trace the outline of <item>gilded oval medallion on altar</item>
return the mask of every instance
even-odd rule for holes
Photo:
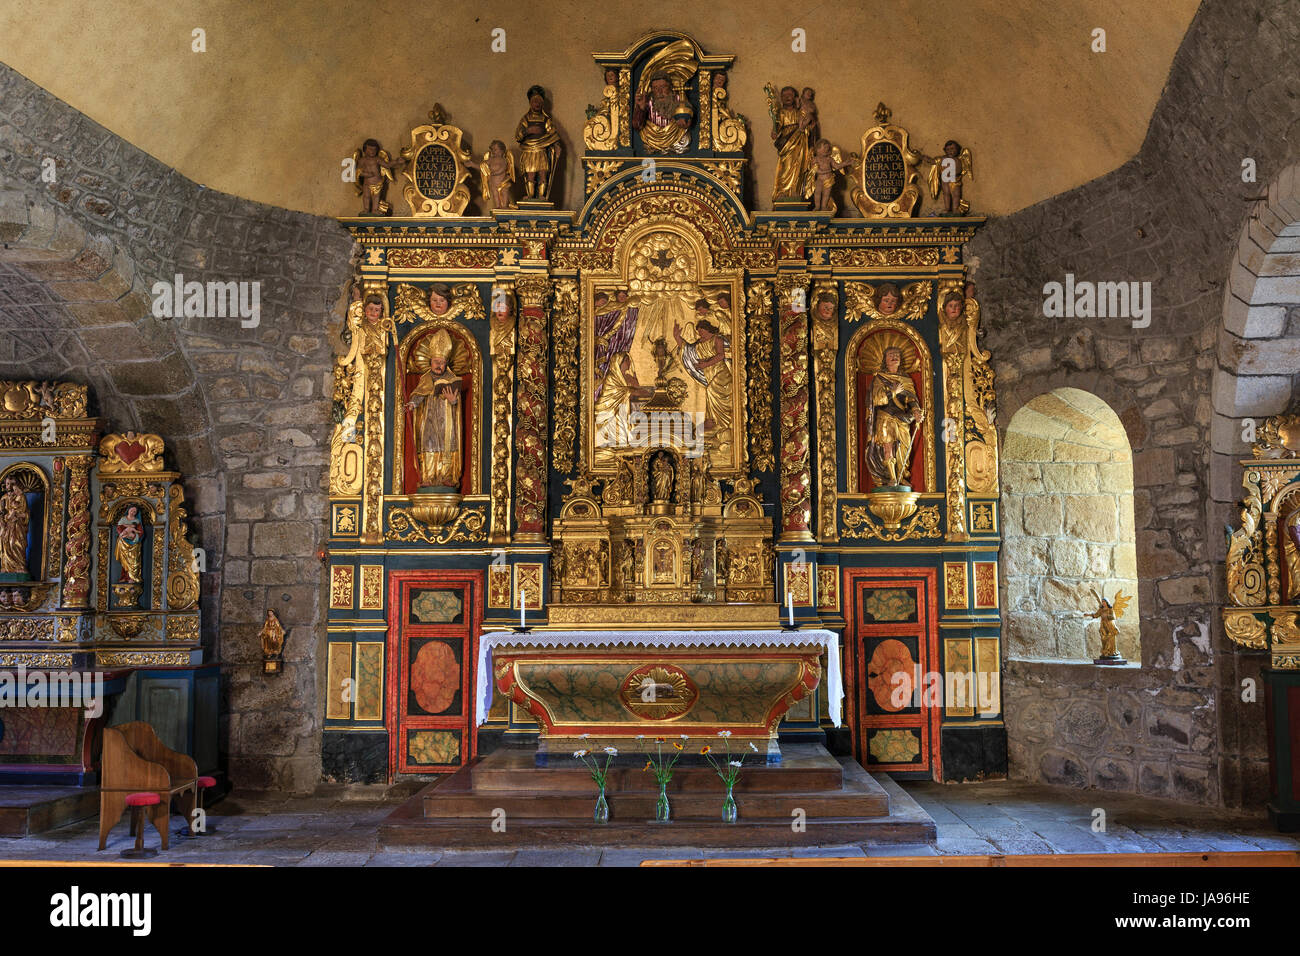
[[[672,664],[660,663],[647,663],[633,669],[624,680],[619,691],[619,699],[625,708],[640,719],[667,720],[683,716],[693,708],[699,697],[699,690],[684,671]]]

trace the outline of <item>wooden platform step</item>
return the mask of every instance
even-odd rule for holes
[[[623,791],[608,790],[610,823],[597,825],[592,818],[596,794],[589,775],[582,790],[572,789],[572,768],[540,768],[518,761],[518,752],[503,757],[492,754],[421,791],[393,812],[379,827],[379,841],[382,846],[415,845],[477,849],[531,846],[629,846],[764,847],[845,844],[931,843],[935,840],[935,824],[928,814],[889,779],[877,780],[849,758],[834,758],[813,744],[802,767],[747,767],[741,781],[748,777],[758,785],[747,791],[737,790],[738,820],[734,825],[721,822],[722,788],[716,777],[687,776],[670,795],[672,818],[666,825],[653,821],[657,791],[649,774],[625,775]],[[815,790],[779,789],[798,781],[801,772],[818,785]],[[835,764],[839,786],[828,788],[829,762]],[[515,762],[507,775],[500,772],[507,761]],[[564,790],[549,787],[554,779]],[[481,780],[496,788],[480,787]]]
[[[96,816],[99,809],[98,789],[93,787],[80,787],[0,785],[0,836],[19,837],[45,832],[75,822]]]
[[[535,767],[534,748],[504,748],[487,755],[470,766],[474,791],[550,791],[560,793],[593,793],[593,782],[588,770],[570,757],[546,767]],[[783,746],[783,763],[772,766],[747,761],[735,789],[735,794],[765,792],[837,792],[843,787],[843,771],[840,763],[821,746],[812,744],[794,744]],[[716,790],[721,800],[722,783],[710,766],[678,766],[668,787],[670,794],[699,790]],[[611,766],[607,779],[607,795],[630,791],[657,790],[652,773],[643,769],[644,761],[639,757],[636,767]]]

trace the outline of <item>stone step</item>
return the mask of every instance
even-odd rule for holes
[[[92,787],[77,787],[0,785],[0,836],[24,836],[45,832],[78,821],[94,817],[99,811],[99,789]]]

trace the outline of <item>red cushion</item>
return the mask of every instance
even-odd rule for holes
[[[212,788],[216,786],[216,779],[211,776],[199,776],[197,779],[197,785],[201,788]]]
[[[149,793],[141,792],[127,795],[125,799],[125,804],[129,807],[158,805],[161,801],[160,796],[156,793]]]

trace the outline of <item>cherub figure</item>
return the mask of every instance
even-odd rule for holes
[[[852,160],[844,161],[839,149],[823,138],[816,141],[811,164],[808,171],[805,186],[805,194],[812,197],[814,210],[828,210],[833,214],[838,210],[832,196],[836,174],[854,166]]]
[[[1097,662],[1122,663],[1124,659],[1117,653],[1116,640],[1118,636],[1118,629],[1114,622],[1117,618],[1122,616],[1131,598],[1124,595],[1122,591],[1117,591],[1113,604],[1108,602],[1093,589],[1090,589],[1099,603],[1098,609],[1089,617],[1100,620],[1101,642],[1101,655]]]
[[[967,177],[973,179],[973,167],[971,151],[953,139],[944,144],[943,157],[929,159],[931,166],[927,179],[932,199],[938,199],[942,196],[943,211],[948,215],[963,216],[969,211],[970,203],[962,198],[963,179]]]
[[[393,170],[399,169],[405,164],[401,159],[393,161],[376,139],[367,139],[353,155],[356,177],[355,185],[358,193],[363,199],[362,216],[379,216],[388,215],[391,208],[384,198],[387,183],[393,180]]]
[[[488,209],[503,209],[512,207],[511,192],[516,176],[514,158],[501,140],[493,140],[480,165],[482,197],[488,205]]]

